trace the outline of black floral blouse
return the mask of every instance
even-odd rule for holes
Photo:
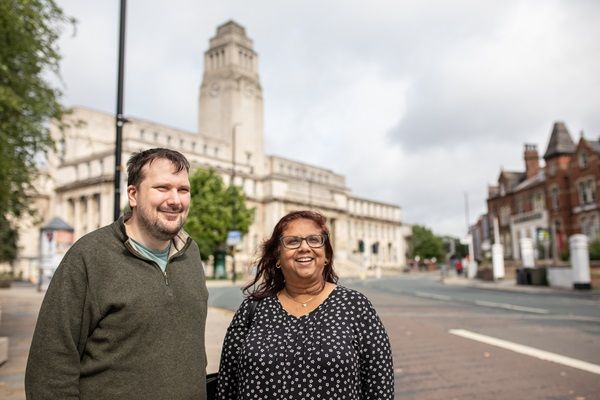
[[[372,305],[363,294],[338,285],[325,301],[310,313],[298,318],[287,313],[274,295],[259,302],[252,321],[248,321],[249,301],[245,300],[235,315],[227,331],[221,357],[219,382],[217,398],[223,400],[290,400],[294,399],[345,400],[376,400],[394,399],[394,381],[391,350],[387,334]]]

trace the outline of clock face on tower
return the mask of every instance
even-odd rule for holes
[[[212,97],[217,97],[219,94],[220,90],[220,86],[218,82],[214,82],[210,85],[209,90],[209,95]]]

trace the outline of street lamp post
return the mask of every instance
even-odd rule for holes
[[[123,115],[123,92],[125,45],[126,8],[126,0],[121,0],[120,5],[120,17],[119,40],[117,91],[116,124],[115,153],[114,197],[114,207],[113,212],[114,220],[118,219],[120,215],[121,180],[122,128],[126,121]]]
[[[231,199],[232,213],[232,222],[231,231],[235,231],[237,223],[237,208],[235,192],[234,188],[234,184],[236,173],[236,128],[242,124],[236,123],[232,125],[232,166],[230,184]],[[235,244],[232,244],[231,248],[232,264],[232,283],[236,283],[236,269],[235,248]]]

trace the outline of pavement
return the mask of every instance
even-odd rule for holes
[[[0,289],[0,337],[9,337],[8,360],[0,366],[0,399],[7,400],[25,400],[24,385],[24,374],[30,345],[37,317],[44,293],[39,293],[33,285],[16,283],[10,289]],[[233,316],[233,311],[209,307],[206,326],[206,349],[208,361],[207,373],[218,371],[221,350],[226,330]],[[225,286],[232,284],[228,282],[216,282],[207,284],[211,286]]]
[[[505,279],[493,281],[485,281],[477,279],[469,279],[463,276],[459,276],[453,275],[444,277],[442,281],[438,272],[436,277],[445,284],[450,285],[457,285],[473,287],[482,289],[508,291],[524,293],[544,293],[548,294],[555,293],[560,293],[564,294],[598,297],[600,298],[600,289],[578,290],[545,286],[519,285],[518,286],[515,279]]]
[[[33,285],[17,283],[8,289],[0,289],[0,337],[9,337],[9,358],[4,364],[0,365],[0,399],[7,400],[25,400],[24,389],[24,374],[27,358],[35,324],[44,293],[39,293]],[[206,349],[208,360],[207,373],[216,372],[218,368],[221,350],[226,330],[233,316],[233,311],[209,306],[207,318]],[[591,295],[600,298],[600,290],[578,291],[546,287],[516,285],[515,280],[503,280],[492,282],[488,282],[477,280],[470,280],[460,276],[444,276],[443,283],[450,285],[460,285],[493,290],[515,291],[527,293],[566,293]],[[413,272],[401,275],[410,279],[419,276],[426,276],[432,279],[441,280],[439,272],[419,273]],[[206,282],[209,288],[214,287],[241,286],[244,282],[210,281]]]

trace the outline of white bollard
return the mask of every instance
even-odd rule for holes
[[[503,248],[502,244],[497,243],[492,245],[492,252],[493,274],[494,280],[498,279],[502,279],[505,277],[505,273],[503,253]]]
[[[521,238],[519,242],[520,242],[521,256],[522,266],[525,268],[535,268],[534,252],[533,245],[533,240],[530,238]]]
[[[573,289],[591,289],[590,269],[589,262],[588,240],[586,235],[580,234],[576,234],[569,237],[570,256],[573,278]]]
[[[467,276],[469,279],[473,279],[476,277],[477,271],[478,268],[477,263],[474,258],[474,247],[473,238],[471,234],[468,234],[467,236],[469,255],[469,262],[467,270]]]

